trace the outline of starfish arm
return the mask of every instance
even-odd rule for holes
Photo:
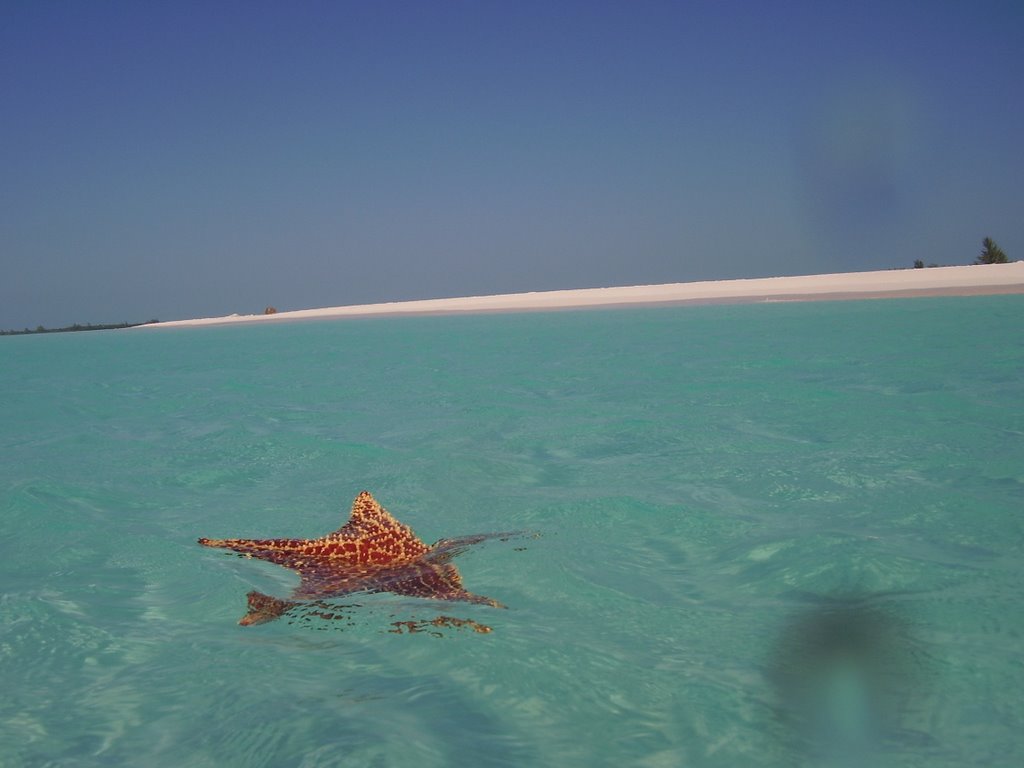
[[[436,561],[446,555],[451,556],[457,555],[472,546],[488,540],[495,539],[505,540],[525,536],[529,532],[523,531],[511,531],[469,535],[460,537],[440,539],[430,547],[428,557]]]
[[[243,555],[272,562],[286,566],[308,542],[303,540],[287,539],[217,539],[199,538],[198,543],[206,547],[228,549]]]
[[[459,601],[490,605],[496,607],[505,607],[493,599],[471,593],[463,588],[459,572],[454,565],[447,564],[421,563],[395,574],[387,583],[386,591],[405,596],[439,600]]]
[[[410,527],[398,522],[368,491],[363,491],[354,500],[349,519],[341,528],[326,538],[334,540],[351,540],[363,542],[365,546],[365,560],[380,564],[416,558],[430,549],[415,534]]]
[[[504,609],[508,607],[498,601],[488,597],[471,593],[464,589],[451,590],[441,594],[424,594],[417,585],[411,585],[407,588],[401,584],[397,584],[387,591],[404,596],[459,602],[466,602]]]
[[[248,626],[265,623],[276,619],[292,608],[296,606],[296,603],[282,600],[263,594],[257,591],[252,591],[247,594],[248,608],[247,614],[240,619],[238,623],[243,626]]]
[[[240,552],[245,552],[260,549],[266,549],[272,547],[278,540],[225,539],[219,539],[199,538],[198,543],[206,547],[231,549]]]

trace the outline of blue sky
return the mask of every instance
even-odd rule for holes
[[[5,2],[0,15],[0,329],[190,317],[433,297],[887,268],[925,262],[968,264],[988,234],[1013,258],[1024,258],[1024,6],[1019,2],[487,2],[477,2],[140,3]]]

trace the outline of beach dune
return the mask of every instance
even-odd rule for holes
[[[285,311],[269,314],[238,315],[173,321],[137,326],[141,329],[328,318],[467,313],[545,311],[579,308],[706,303],[808,301],[926,296],[1024,293],[1024,262],[1009,263],[799,276],[711,281],[635,286],[558,290],[498,295],[432,299]]]

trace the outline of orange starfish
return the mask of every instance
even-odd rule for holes
[[[360,592],[391,592],[400,595],[469,602],[502,607],[497,601],[466,591],[462,586],[460,574],[448,561],[465,546],[499,534],[483,535],[441,540],[428,548],[408,527],[398,522],[366,490],[355,498],[348,522],[338,530],[318,539],[197,539],[201,545],[233,550],[245,556],[269,561],[296,571],[302,580],[288,601],[253,591],[248,594],[248,612],[238,623],[242,625],[260,624],[277,618],[301,602]]]

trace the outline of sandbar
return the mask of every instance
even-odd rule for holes
[[[158,328],[352,317],[539,311],[655,305],[851,300],[931,296],[957,296],[1024,293],[1024,261],[1010,263],[763,278],[740,279],[651,285],[542,291],[511,294],[416,300],[286,311],[271,314],[233,315],[162,322],[137,326],[141,328]]]

